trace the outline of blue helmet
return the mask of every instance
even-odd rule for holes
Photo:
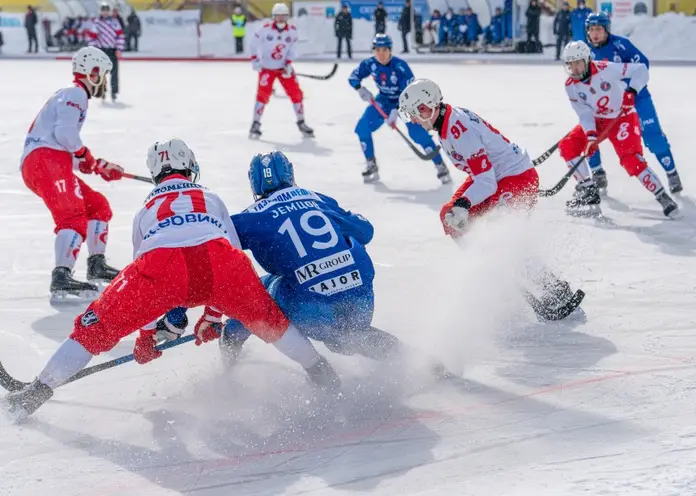
[[[597,13],[592,13],[586,18],[585,25],[585,29],[589,30],[590,26],[599,26],[603,27],[608,34],[610,34],[611,28],[611,20],[609,16],[604,12],[595,12]]]
[[[274,151],[269,153],[257,154],[251,160],[249,171],[249,178],[252,192],[256,200],[266,197],[275,191],[295,184],[293,165],[285,155],[280,151]]]
[[[385,34],[377,34],[373,40],[372,49],[380,47],[385,47],[391,50],[393,43],[392,39],[389,35]]]

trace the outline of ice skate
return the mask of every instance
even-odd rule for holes
[[[53,270],[50,289],[52,297],[50,302],[54,303],[92,301],[98,296],[98,288],[93,284],[76,280],[72,277],[72,273],[70,269],[66,267],[57,267]]]
[[[8,393],[5,398],[9,406],[8,412],[13,419],[17,422],[23,421],[53,396],[53,390],[36,378],[33,382],[19,391]]]
[[[309,368],[305,369],[310,380],[321,389],[327,392],[337,392],[341,386],[341,382],[334,369],[324,357],[321,357],[316,364]]]
[[[219,340],[219,345],[221,357],[223,362],[226,366],[231,367],[236,364],[241,353],[246,340],[238,339],[231,333],[223,332],[221,337]]]
[[[679,218],[681,215],[677,204],[666,192],[662,191],[660,194],[656,195],[656,199],[660,204],[662,206],[664,215],[670,218]]]
[[[606,195],[607,191],[608,183],[606,173],[602,167],[592,171],[593,182],[599,191],[600,195]]]
[[[577,217],[598,217],[602,214],[600,205],[601,201],[598,189],[594,183],[587,185],[576,187],[576,191],[573,199],[566,202],[566,214]]]
[[[254,121],[249,132],[249,139],[258,139],[261,137],[262,133],[260,129],[260,122],[256,121]]]
[[[365,168],[362,173],[364,183],[371,183],[379,181],[379,170],[375,159],[368,159]]]
[[[446,165],[442,164],[436,164],[436,166],[437,178],[441,181],[443,185],[445,184],[449,184],[451,181],[451,177],[447,168]]]
[[[297,124],[298,128],[304,137],[309,138],[314,138],[314,130],[306,124],[304,120],[301,120],[297,122]]]
[[[668,186],[671,193],[674,194],[679,193],[683,191],[683,186],[680,177],[676,169],[667,174],[668,182]]]
[[[102,283],[107,284],[117,277],[120,271],[110,266],[106,262],[105,256],[101,254],[90,255],[87,261],[88,268],[87,271],[87,278],[90,283]]]
[[[571,315],[580,305],[586,295],[582,290],[572,291],[569,284],[565,281],[556,279],[545,285],[543,289],[544,293],[539,299],[527,291],[525,293],[525,297],[537,316],[542,321],[556,321],[564,319]]]

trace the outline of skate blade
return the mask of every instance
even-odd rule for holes
[[[677,220],[682,219],[684,218],[684,214],[681,210],[677,208],[668,214],[666,214],[666,217],[673,220]]]
[[[377,173],[367,176],[363,176],[364,183],[366,184],[378,182],[380,178],[378,173]]]
[[[79,304],[90,303],[99,297],[99,291],[93,291],[72,292],[66,291],[56,291],[51,293],[50,304],[59,306],[62,305]]]
[[[249,139],[252,140],[259,140],[261,136],[262,135],[251,134],[250,132],[249,137]]]
[[[88,276],[87,280],[88,282],[93,284],[97,286],[98,290],[104,288],[109,285],[112,281],[111,279],[95,278],[89,278]]]
[[[602,196],[607,196],[608,192],[607,188],[599,188],[598,191],[601,197]]]
[[[30,415],[22,406],[18,405],[12,405],[5,400],[3,410],[5,414],[9,421],[16,425],[20,425],[26,423],[30,417]]]
[[[566,214],[572,217],[581,218],[598,218],[603,216],[601,209],[597,206],[592,206],[588,209],[566,209]]]
[[[310,139],[315,138],[315,136],[312,132],[311,134],[307,133],[302,133],[302,137],[305,138]]]
[[[441,181],[443,185],[450,184],[452,181],[451,176],[447,175],[440,178]]]

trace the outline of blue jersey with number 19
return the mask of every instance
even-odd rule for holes
[[[364,217],[342,209],[334,199],[309,190],[297,187],[288,187],[275,192],[268,197],[258,201],[241,213],[231,216],[243,248],[250,250],[259,264],[270,274],[281,277],[283,285],[294,291],[309,292],[329,298],[339,298],[349,295],[354,288],[371,289],[374,273],[374,267],[363,245],[371,241],[374,231],[372,225]]]

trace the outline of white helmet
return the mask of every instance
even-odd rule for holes
[[[589,70],[589,62],[591,58],[591,49],[584,41],[572,41],[566,45],[563,52],[563,59],[566,69],[566,70],[571,77],[577,79],[583,79],[586,77]],[[570,68],[570,62],[584,60],[586,65],[585,73],[581,75],[574,74]]]
[[[181,139],[173,138],[172,139],[156,142],[149,148],[146,163],[151,175],[155,182],[159,182],[158,177],[163,173],[172,173],[179,171],[191,176],[193,183],[198,179],[199,167],[193,152]]]
[[[283,3],[276,3],[272,8],[271,15],[272,19],[276,20],[276,16],[280,16],[280,15],[284,16],[289,17],[290,15],[289,9],[287,5]]]
[[[112,70],[113,64],[104,52],[98,48],[94,47],[83,47],[76,52],[72,59],[72,66],[73,74],[81,76],[80,80],[84,82],[91,94],[94,95],[97,88],[104,83],[106,74]],[[96,82],[91,79],[94,75],[99,79]]]
[[[420,105],[424,105],[430,109],[435,110],[437,106],[441,103],[443,99],[441,91],[438,85],[433,81],[426,79],[416,79],[407,86],[401,94],[399,98],[399,110],[410,117],[412,116],[422,120],[418,109]]]

